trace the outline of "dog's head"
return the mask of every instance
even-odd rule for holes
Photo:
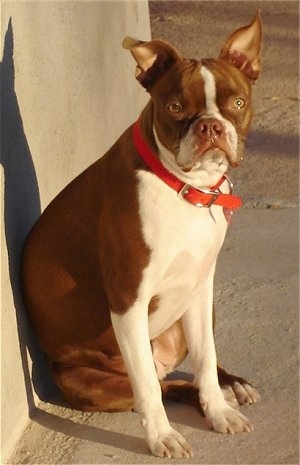
[[[124,48],[129,49],[137,63],[136,77],[141,84],[150,93],[153,104],[153,124],[160,150],[166,150],[173,155],[173,160],[183,171],[188,172],[195,170],[201,165],[207,169],[218,169],[222,172],[226,171],[228,165],[237,166],[243,158],[244,141],[252,120],[251,87],[260,74],[260,53],[262,38],[261,21],[258,13],[251,24],[235,31],[227,40],[222,48],[218,59],[208,59],[196,60],[182,58],[175,48],[166,42],[159,40],[144,42],[129,38],[124,39],[123,44]]]

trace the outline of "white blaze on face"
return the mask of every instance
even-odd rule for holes
[[[229,144],[232,150],[232,154],[236,154],[238,142],[237,134],[235,129],[232,123],[228,120],[223,117],[217,105],[216,96],[216,82],[214,77],[211,71],[205,66],[201,66],[200,71],[204,81],[204,87],[206,103],[206,114],[201,117],[206,118],[214,118],[220,121],[223,125],[225,129]]]
[[[220,116],[220,113],[216,103],[216,83],[213,75],[205,66],[201,66],[200,73],[202,75],[204,82],[204,88],[206,104],[206,108],[207,114],[204,116],[209,117],[215,117]]]

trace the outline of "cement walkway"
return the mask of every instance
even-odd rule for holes
[[[174,43],[188,57],[215,56],[225,37],[241,25],[246,24],[260,6],[264,25],[264,70],[261,81],[254,87],[256,116],[248,144],[247,157],[243,166],[233,174],[237,192],[244,198],[245,208],[234,216],[218,265],[215,294],[218,321],[216,338],[219,358],[224,367],[247,378],[256,385],[262,396],[260,404],[241,409],[254,423],[255,433],[224,436],[206,430],[203,418],[192,407],[176,404],[167,404],[167,412],[172,423],[193,445],[195,457],[189,463],[204,464],[298,464],[298,298],[298,212],[297,208],[298,180],[298,2],[187,2],[157,2],[151,2],[153,37],[162,37]],[[34,412],[10,462],[12,464],[158,464],[162,461],[149,455],[136,414],[86,414],[58,405],[52,403],[41,403]],[[188,360],[180,371],[190,372]],[[171,463],[184,463],[182,459]]]

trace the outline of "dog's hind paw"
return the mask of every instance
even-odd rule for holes
[[[218,373],[219,383],[223,393],[224,398],[229,405],[237,409],[236,401],[240,405],[249,405],[257,402],[260,400],[260,396],[256,388],[254,387],[244,379],[238,376],[227,373],[224,369],[218,366]]]
[[[258,402],[261,398],[257,390],[251,385],[247,383],[241,383],[237,381],[235,381],[232,385],[231,387],[236,397],[237,401],[239,405],[249,405]]]
[[[240,405],[250,405],[259,401],[261,398],[257,390],[251,385],[247,383],[241,383],[237,381],[230,386],[224,386],[221,388],[223,395],[225,401],[233,408],[238,409]]]

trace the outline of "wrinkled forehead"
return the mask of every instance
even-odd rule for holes
[[[216,96],[220,95],[224,98],[233,94],[249,94],[251,87],[250,81],[237,69],[232,65],[226,62],[212,59],[194,60],[185,59],[177,63],[166,73],[162,76],[154,90],[154,94],[158,91],[164,101],[171,95],[175,95],[198,100],[201,96],[204,97],[207,92],[211,93],[214,87]]]
[[[201,63],[197,60],[193,60],[185,59],[177,62],[158,79],[157,85],[154,86],[154,89],[160,91],[177,94],[182,90],[185,90],[198,85],[201,83],[203,84],[203,80],[200,73]]]
[[[220,60],[208,59],[203,59],[199,64],[200,73],[203,78],[205,86],[207,86],[213,80],[217,89],[220,94],[224,95],[232,93],[240,93],[249,94],[251,89],[251,84],[248,78],[240,71],[234,66],[229,63]]]

